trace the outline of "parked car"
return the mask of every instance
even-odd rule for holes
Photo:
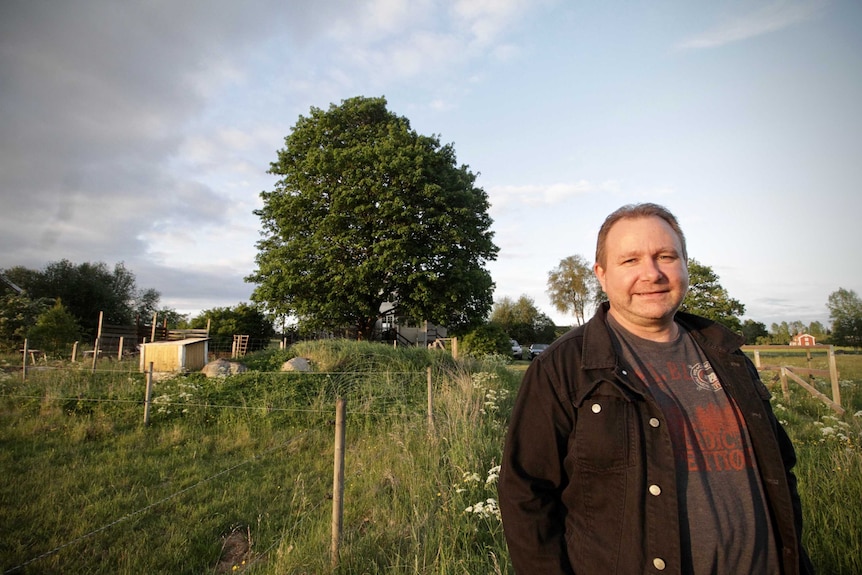
[[[530,345],[529,350],[529,359],[532,360],[544,351],[548,346],[548,344],[535,343]]]
[[[516,340],[512,339],[510,341],[512,349],[512,355],[514,359],[523,359],[523,352],[522,348]]]

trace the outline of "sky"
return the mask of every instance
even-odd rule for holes
[[[571,254],[594,260],[596,232],[607,214],[624,204],[649,201],[665,205],[680,219],[690,256],[713,269],[730,296],[745,304],[745,318],[765,323],[800,321],[829,324],[828,296],[841,287],[862,294],[862,33],[862,4],[856,0],[679,1],[465,0],[186,0],[182,2],[126,0],[3,0],[0,4],[0,270],[18,265],[37,270],[55,261],[123,263],[141,287],[160,291],[161,305],[189,314],[248,301],[254,286],[243,279],[255,270],[262,191],[273,189],[276,178],[266,173],[298,118],[355,96],[386,97],[389,111],[409,119],[414,130],[453,145],[458,163],[467,165],[489,197],[498,258],[487,266],[496,285],[494,299],[527,297],[559,325],[572,325],[576,319],[553,308],[546,293],[548,273]]]

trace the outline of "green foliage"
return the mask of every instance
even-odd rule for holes
[[[28,335],[28,331],[34,324],[39,316],[51,307],[51,300],[42,298],[42,299],[33,300],[25,294],[10,293],[0,296],[0,349],[10,351],[16,350],[22,345],[23,341]]]
[[[601,290],[599,283],[594,274],[591,266],[583,256],[573,255],[561,260],[557,267],[549,272],[547,286],[550,299],[555,308],[562,313],[573,313],[578,325],[585,323],[589,304],[596,304]]]
[[[852,290],[840,288],[829,296],[827,304],[832,322],[832,340],[834,344],[858,347],[862,346],[862,299]]]
[[[491,306],[492,281],[485,263],[496,258],[498,248],[493,244],[486,192],[474,186],[476,176],[465,166],[457,167],[454,149],[434,137],[422,136],[410,128],[409,121],[386,110],[386,99],[355,97],[325,111],[312,107],[309,117],[300,117],[268,173],[281,177],[274,190],[262,192],[263,208],[254,212],[261,218],[264,238],[258,242],[257,269],[246,280],[258,284],[251,298],[279,316],[296,316],[305,327],[335,331],[352,327],[361,339],[369,339],[384,302],[396,303],[398,316],[417,322],[425,320],[447,327],[452,334],[462,333],[483,320]]]
[[[157,381],[150,426],[140,425],[142,374],[69,369],[37,374],[26,383],[0,376],[0,408],[8,424],[0,428],[0,463],[5,472],[21,480],[0,485],[0,523],[17,527],[0,540],[3,570],[35,560],[21,572],[58,573],[328,573],[332,483],[332,425],[334,393],[342,392],[347,400],[347,467],[345,478],[343,537],[339,573],[411,572],[444,575],[456,566],[474,574],[505,570],[506,550],[499,518],[494,513],[496,466],[500,459],[503,423],[518,379],[496,362],[457,362],[442,352],[339,340],[307,343],[300,355],[339,357],[345,372],[313,374],[249,372],[220,379],[189,375]],[[429,431],[426,413],[426,367],[434,372],[435,427]],[[241,534],[245,551],[231,554],[226,537]],[[389,371],[422,364],[413,372]]]
[[[68,351],[73,343],[81,338],[81,328],[75,317],[66,310],[59,298],[52,308],[42,313],[37,319],[35,324],[29,331],[30,345],[34,348],[39,348],[50,353]]]
[[[135,275],[120,262],[111,271],[105,263],[85,263],[76,265],[66,259],[46,265],[45,270],[32,270],[18,266],[4,271],[6,276],[26,291],[27,296],[35,301],[44,298],[52,300],[61,299],[68,312],[76,318],[88,337],[94,336],[98,325],[100,311],[104,313],[103,321],[108,324],[127,325],[134,323],[136,314],[140,313],[144,317],[151,316],[159,299],[159,293],[153,289],[139,291],[136,285]]]
[[[699,315],[717,322],[736,332],[742,332],[742,326],[739,316],[745,312],[745,306],[737,300],[730,297],[726,289],[720,285],[718,275],[708,266],[702,264],[690,257],[688,264],[690,286],[681,307],[682,311]]]
[[[495,303],[490,316],[490,323],[498,325],[513,339],[528,345],[535,342],[549,343],[555,339],[555,327],[552,320],[546,315],[538,310],[532,298],[522,294],[516,302],[506,296]]]
[[[463,340],[463,347],[466,353],[477,357],[487,355],[497,355],[509,358],[512,354],[509,335],[497,324],[490,323],[479,327],[467,334]]]
[[[190,321],[190,327],[198,329],[206,328],[209,321],[210,329],[210,335],[216,348],[229,349],[232,344],[234,335],[250,335],[250,350],[254,350],[264,346],[267,341],[276,334],[271,318],[264,312],[260,306],[246,303],[240,303],[233,307],[218,307],[203,311]]]
[[[766,328],[765,324],[750,319],[746,319],[741,326],[741,330],[747,345],[752,345],[760,343],[768,343],[768,339],[769,333]]]

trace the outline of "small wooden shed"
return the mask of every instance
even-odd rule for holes
[[[142,345],[140,355],[140,371],[147,372],[152,361],[154,372],[181,372],[198,371],[206,365],[208,357],[208,338],[189,338],[180,340],[151,342]]]

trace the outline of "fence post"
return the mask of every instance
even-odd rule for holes
[[[829,363],[829,367],[832,390],[832,400],[841,407],[840,387],[839,380],[834,348],[831,344],[828,349]]]
[[[23,346],[23,353],[22,376],[22,381],[26,381],[27,371],[27,360],[29,351],[28,340],[29,339],[25,338]]]
[[[123,355],[124,341],[124,336],[120,336],[119,338],[118,351],[118,355],[117,360],[118,362],[122,360]]]
[[[786,367],[780,367],[780,371],[779,371],[782,390],[784,399],[789,401],[789,390],[786,371]]]
[[[343,513],[344,471],[345,415],[345,399],[340,397],[336,401],[335,439],[334,460],[332,524],[331,537],[331,565],[333,570],[337,568],[339,561],[340,544],[342,535]]]
[[[95,341],[95,344],[93,352],[92,371],[94,374],[96,370],[97,360],[99,354],[101,342],[98,336]]]
[[[72,352],[71,361],[72,363],[76,363],[77,357],[77,351],[79,342],[75,341],[73,345]]]
[[[146,427],[149,423],[149,415],[151,403],[152,386],[153,378],[153,362],[150,362],[146,377],[145,403],[144,406],[144,424]]]
[[[428,432],[433,434],[434,428],[433,403],[433,392],[432,369],[429,365],[427,369],[427,418]]]

